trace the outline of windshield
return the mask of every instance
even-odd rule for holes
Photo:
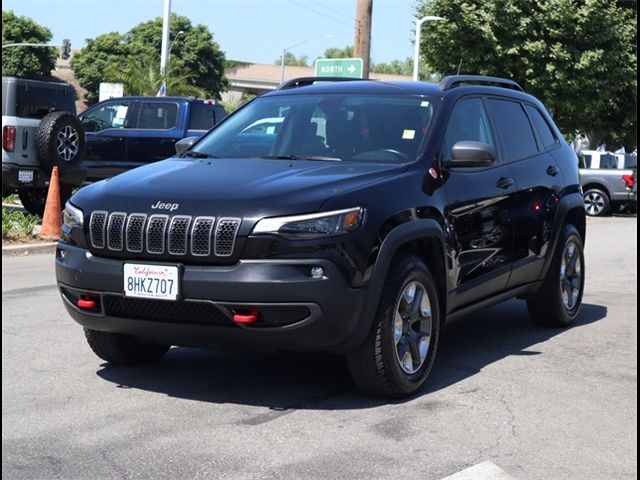
[[[309,95],[286,95],[259,97],[218,126],[193,147],[192,153],[222,158],[269,158],[402,163],[415,160],[433,114],[433,103],[424,96],[314,94]]]

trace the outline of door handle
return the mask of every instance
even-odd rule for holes
[[[551,176],[555,176],[559,174],[560,172],[559,168],[550,165],[546,170],[547,175]]]
[[[175,143],[175,140],[173,139],[163,139],[159,142],[162,144],[171,144]]]
[[[507,189],[514,185],[515,181],[511,178],[501,177],[496,183],[496,187],[503,189]]]

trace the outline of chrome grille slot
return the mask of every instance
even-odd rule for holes
[[[166,215],[152,215],[149,219],[147,226],[146,248],[148,253],[153,254],[163,254],[165,249],[165,243],[166,229],[169,217]]]
[[[146,214],[142,214],[134,213],[129,216],[126,228],[126,250],[135,253],[142,253],[144,246],[144,229],[147,216]]]
[[[123,249],[124,228],[127,214],[119,212],[114,212],[109,217],[107,228],[107,245],[109,250],[120,251]]]
[[[215,256],[223,257],[232,256],[236,236],[242,219],[236,218],[220,218],[216,227],[214,249]]]
[[[105,248],[105,233],[106,221],[108,213],[104,211],[95,211],[91,214],[89,228],[91,243],[94,248]]]
[[[208,256],[211,252],[211,235],[215,221],[215,217],[197,217],[194,221],[191,236],[191,253],[195,256]]]
[[[169,225],[168,244],[168,252],[173,255],[187,255],[187,247],[188,233],[191,220],[191,216],[173,216]]]

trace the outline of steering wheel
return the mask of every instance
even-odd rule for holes
[[[409,157],[405,154],[397,150],[393,149],[383,149],[379,151],[381,151],[390,153],[394,155],[403,161],[408,161]]]

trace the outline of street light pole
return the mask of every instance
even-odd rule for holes
[[[161,51],[160,64],[160,72],[162,76],[164,76],[169,62],[169,44],[170,22],[171,0],[164,0],[163,24],[162,37]]]
[[[429,21],[445,21],[446,18],[435,16],[426,16],[416,21],[416,36],[414,48],[413,75],[413,80],[417,82],[418,78],[419,55],[421,36],[421,28],[423,23]]]
[[[284,83],[285,65],[285,56],[287,51],[292,49],[298,46],[313,40],[320,38],[330,38],[333,36],[329,34],[324,34],[326,35],[321,35],[309,38],[292,46],[283,49],[281,60],[280,83]]]

